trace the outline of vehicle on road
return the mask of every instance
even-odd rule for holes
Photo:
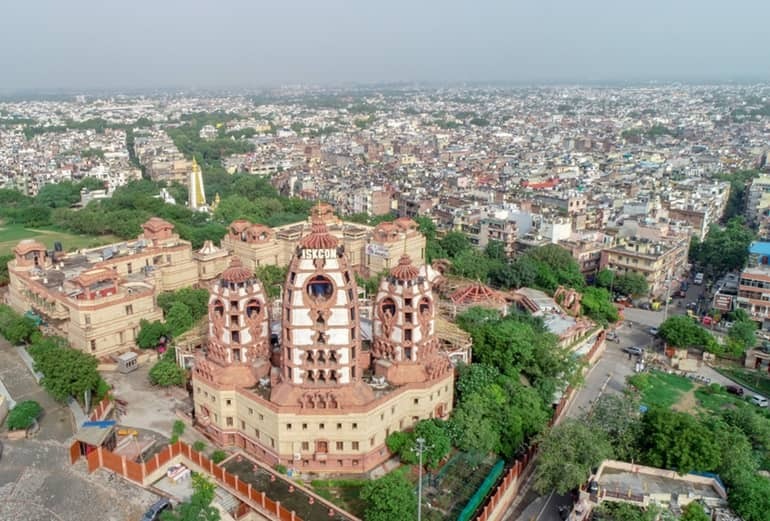
[[[607,341],[610,341],[618,343],[619,341],[619,337],[616,331],[609,331],[606,337]]]
[[[628,346],[622,348],[622,351],[632,355],[643,355],[644,353],[644,348],[637,346]]]
[[[751,398],[751,403],[758,406],[763,408],[767,408],[768,406],[768,399],[762,396],[757,395],[753,395]]]
[[[141,519],[141,521],[158,521],[162,512],[172,509],[172,505],[170,501],[164,498],[165,499],[161,499],[152,505],[145,513]]]
[[[727,385],[725,388],[728,393],[733,394],[739,396],[743,396],[744,394],[744,390],[742,387],[733,385]]]
[[[697,273],[693,279],[693,283],[696,285],[702,285],[704,281],[704,274],[702,273]]]
[[[652,327],[648,329],[648,333],[654,337],[658,335],[659,333],[659,328],[655,327]]]
[[[597,481],[593,480],[591,480],[588,485],[588,489],[589,493],[593,494],[597,493],[599,489],[599,485]]]

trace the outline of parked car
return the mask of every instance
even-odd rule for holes
[[[172,505],[170,501],[164,498],[158,501],[151,506],[145,513],[141,519],[141,521],[158,521],[162,512],[172,509]]]
[[[607,334],[606,339],[609,341],[615,342],[619,342],[619,337],[616,331],[609,331]]]
[[[637,346],[629,346],[622,348],[622,352],[623,351],[632,355],[643,355],[644,353],[644,348]]]
[[[757,395],[753,395],[751,398],[751,403],[760,407],[767,408],[768,406],[768,399],[764,397]]]
[[[648,333],[654,337],[658,335],[659,334],[659,330],[657,327],[653,327],[649,329],[648,328]]]
[[[591,480],[588,485],[588,489],[589,493],[594,494],[598,493],[599,489],[599,485],[597,481],[593,480]]]
[[[728,393],[733,394],[739,396],[743,396],[744,394],[744,390],[742,387],[733,385],[727,385],[725,388]]]
[[[699,285],[703,284],[704,280],[704,274],[702,273],[697,273],[694,278],[693,281],[693,282],[695,285]]]

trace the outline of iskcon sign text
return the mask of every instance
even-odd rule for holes
[[[330,259],[337,258],[337,249],[301,249],[301,258],[306,260],[323,259]]]

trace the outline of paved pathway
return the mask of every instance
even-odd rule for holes
[[[56,440],[62,442],[69,439],[73,433],[71,414],[66,406],[55,401],[39,385],[15,349],[4,339],[0,338],[0,377],[8,391],[16,402],[27,400],[37,401],[43,408],[44,412],[39,422],[40,430],[35,437],[42,440]]]

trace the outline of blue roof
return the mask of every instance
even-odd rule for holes
[[[749,253],[752,254],[762,255],[766,255],[770,256],[770,242],[755,241],[750,244],[749,249]]]

